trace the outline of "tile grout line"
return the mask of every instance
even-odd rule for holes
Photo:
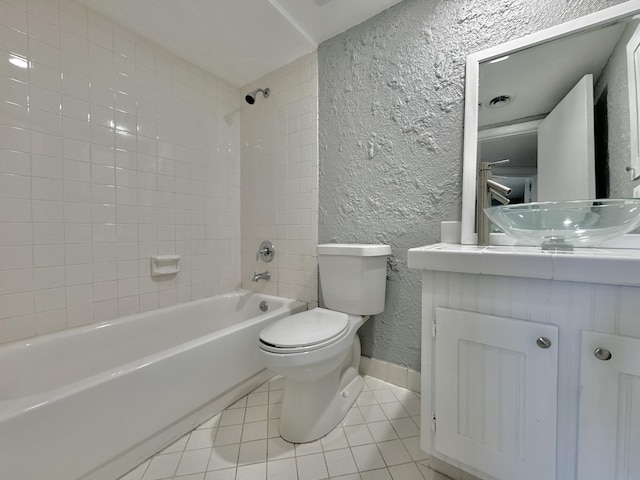
[[[272,417],[272,406],[282,404],[272,400],[279,400],[282,388],[275,388],[281,377],[275,377],[182,437],[147,461],[146,468],[135,477],[126,475],[122,480],[179,480],[193,474],[194,480],[201,480],[213,472],[234,469],[234,478],[243,478],[251,469],[246,467],[263,465],[264,479],[268,479],[269,465],[273,462],[288,460],[295,466],[296,478],[301,479],[297,459],[321,454],[325,472],[312,478],[331,478],[327,454],[331,456],[332,452],[342,452],[356,470],[352,473],[336,473],[337,476],[355,475],[376,470],[386,470],[390,476],[392,469],[413,464],[416,472],[422,477],[418,462],[426,459],[415,459],[405,441],[419,436],[419,426],[404,402],[420,399],[420,394],[372,376],[365,376],[365,385],[362,393],[367,395],[364,405],[360,403],[361,396],[344,418],[332,432],[340,431],[343,443],[338,439],[334,447],[326,441],[329,435],[308,444],[299,444],[312,447],[299,447],[295,444],[288,444],[287,451],[270,456],[274,440],[281,438],[269,431],[269,422],[279,419],[279,411]],[[149,475],[151,463],[155,458],[168,453],[180,454],[180,458],[172,472],[172,476],[160,477]],[[215,448],[237,446],[235,464],[221,469],[208,470]],[[201,472],[180,469],[186,452],[209,449],[205,470]],[[375,445],[380,465],[372,467],[358,466],[354,448]],[[252,442],[263,442],[264,451],[259,460],[248,459],[250,463],[240,464],[242,446]],[[212,430],[211,446],[200,448],[188,448],[194,431]],[[221,428],[236,426],[239,430],[238,443],[215,445]],[[245,426],[265,422],[266,433],[258,433],[258,439],[249,435],[245,441]],[[345,429],[351,427],[367,432],[368,438],[364,438],[362,443],[348,437]],[[229,425],[222,424],[223,413],[243,409],[242,419],[232,419]],[[259,415],[257,420],[247,421],[249,408],[266,407],[266,416]],[[416,430],[405,436],[400,425],[403,421]],[[377,417],[362,413],[368,407],[378,407]],[[386,430],[375,434],[370,424],[380,423]],[[358,417],[353,424],[345,422],[351,412],[357,412]],[[168,450],[179,442],[185,442],[177,452]],[[388,444],[387,459],[383,453],[382,444]],[[237,476],[242,468],[242,477]],[[382,405],[390,405],[385,410]],[[404,395],[402,391],[410,392]]]

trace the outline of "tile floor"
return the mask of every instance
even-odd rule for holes
[[[278,427],[284,383],[282,377],[275,377],[264,384],[150,459],[125,476],[120,480],[319,480],[324,479],[357,480],[450,480],[428,468],[428,456],[419,449],[420,401],[419,394],[387,383],[372,377],[365,377],[365,386],[356,403],[339,426],[322,439],[311,443],[294,445],[279,438]]]

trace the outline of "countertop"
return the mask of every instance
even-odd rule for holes
[[[439,243],[431,245],[409,249],[408,254],[408,267],[414,269],[532,278],[591,283],[631,286],[640,286],[640,250],[632,249],[577,248],[570,252],[543,251],[539,247],[519,246],[482,246]]]

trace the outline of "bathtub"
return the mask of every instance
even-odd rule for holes
[[[306,309],[305,303],[244,291],[230,293],[14,343],[0,347],[0,480],[113,480],[250,391],[271,375],[253,358],[259,331],[272,321]],[[258,306],[262,300],[268,302],[269,310],[263,314]]]

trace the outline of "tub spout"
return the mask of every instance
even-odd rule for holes
[[[270,272],[268,271],[264,271],[266,272],[258,273],[254,273],[252,277],[251,276],[251,281],[256,283],[260,280],[270,280],[271,276]]]

